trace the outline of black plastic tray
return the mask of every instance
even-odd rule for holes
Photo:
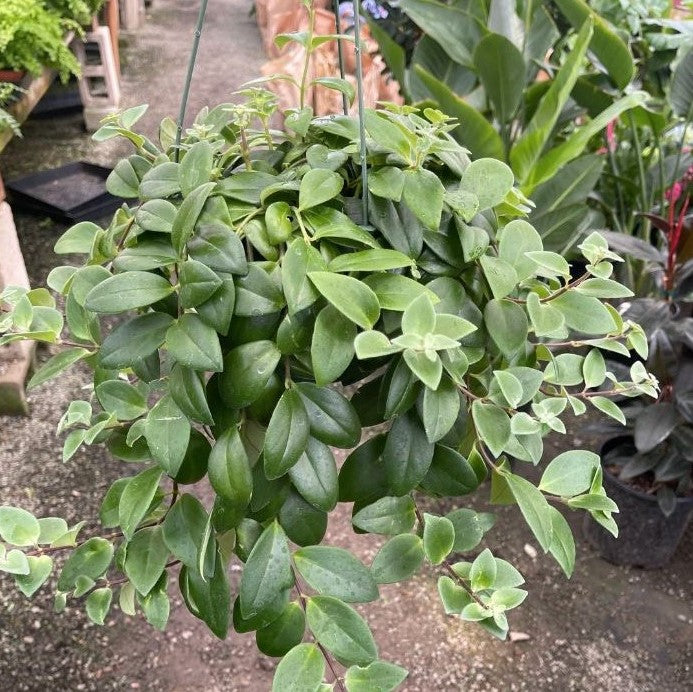
[[[81,161],[26,176],[6,183],[6,187],[10,194],[10,200],[13,205],[60,220],[71,222],[87,220],[98,220],[113,212],[123,203],[122,199],[114,196],[106,191],[105,181],[111,169],[91,163]]]

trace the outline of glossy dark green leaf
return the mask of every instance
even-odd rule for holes
[[[247,343],[237,347],[228,352],[224,358],[224,366],[220,384],[220,389],[223,400],[230,406],[238,409],[246,407],[259,397],[278,364],[281,357],[281,353],[272,341],[264,340]]]
[[[289,603],[280,616],[267,626],[257,630],[256,635],[257,648],[263,653],[270,656],[279,657],[283,656],[302,641],[305,631],[305,618],[304,611],[298,603]]]
[[[191,191],[178,209],[176,216],[172,225],[171,238],[174,249],[180,254],[183,250],[188,240],[192,237],[195,225],[205,203],[215,186],[215,183],[208,182]]]
[[[437,390],[426,388],[424,390],[422,405],[422,418],[428,442],[437,442],[447,434],[454,424],[460,411],[460,394],[452,381],[446,378],[441,380]]]
[[[239,275],[245,275],[249,269],[244,248],[242,242],[233,230],[224,224],[217,222],[201,224],[194,236],[188,242],[188,251],[189,257],[202,263],[214,271]]]
[[[280,399],[272,415],[266,433],[263,452],[265,472],[270,479],[277,478],[283,475],[295,464],[306,449],[309,435],[309,419],[301,397],[297,390],[291,389],[285,392]]]
[[[413,489],[422,479],[428,470],[433,456],[434,446],[427,440],[424,430],[415,413],[411,412],[397,417],[388,434],[382,456],[386,471],[389,488],[394,495],[403,495]]]
[[[320,293],[336,308],[350,320],[365,329],[371,329],[380,316],[380,307],[375,293],[363,283],[352,277],[334,273],[321,271],[313,271],[309,273],[309,278]]]
[[[327,514],[324,510],[318,509],[313,505],[309,503],[298,493],[291,489],[288,493],[279,510],[278,519],[288,538],[294,543],[300,546],[306,546],[318,543],[324,538],[327,527]]]
[[[197,611],[196,615],[205,622],[214,635],[221,639],[226,638],[229,624],[231,604],[230,587],[226,572],[226,568],[221,556],[217,553],[215,562],[214,571],[211,577],[204,579],[196,570],[185,568],[187,585],[190,598]]]
[[[414,503],[410,496],[406,495],[401,497],[384,497],[361,509],[353,515],[352,522],[356,527],[370,533],[376,533],[388,535],[394,535],[408,531],[412,528],[415,520],[415,508]]]
[[[447,497],[461,496],[471,493],[478,487],[479,481],[470,463],[456,450],[437,443],[429,469],[421,482],[421,487],[427,492],[440,497]]]
[[[173,292],[174,288],[164,277],[152,273],[140,271],[130,271],[115,275],[96,285],[87,295],[85,305],[88,310],[99,313],[118,313],[133,309],[147,306],[164,298]]]
[[[354,341],[357,331],[356,326],[331,305],[327,305],[319,312],[315,322],[311,345],[311,359],[316,385],[325,385],[337,380],[344,372],[354,357]]]
[[[131,538],[134,534],[137,527],[146,515],[158,488],[162,473],[159,468],[155,467],[145,470],[133,477],[124,488],[119,500],[118,511],[118,521],[126,538]]]
[[[176,475],[183,461],[188,445],[191,427],[187,418],[170,395],[165,395],[154,406],[150,411],[146,419],[144,433],[152,456],[163,469],[171,476]]]
[[[308,277],[309,273],[314,271],[323,272],[326,268],[326,264],[320,252],[307,243],[301,238],[296,238],[288,247],[282,261],[282,285],[290,315],[292,315],[309,307],[319,299],[320,295]]]
[[[128,543],[124,566],[125,574],[140,594],[147,595],[159,579],[165,567],[169,555],[169,551],[163,537],[163,531],[161,526],[139,529]]]
[[[222,284],[222,279],[211,269],[204,264],[193,259],[190,259],[180,264],[179,270],[180,294],[181,305],[185,308],[195,307],[210,298]]]
[[[73,589],[78,578],[84,576],[94,580],[101,576],[106,571],[110,564],[114,553],[113,545],[108,541],[102,538],[95,537],[89,539],[74,550],[63,567],[57,583],[57,588],[61,591],[67,592]]]
[[[180,163],[178,172],[181,191],[184,197],[188,196],[193,190],[209,181],[213,164],[213,152],[212,147],[209,142],[205,141],[195,142],[185,153]]]
[[[165,339],[166,333],[174,320],[170,315],[159,312],[153,312],[138,316],[116,327],[105,339],[100,350],[100,360],[103,367],[117,369],[130,366],[137,361],[149,355],[162,345]]]
[[[297,462],[289,470],[289,476],[296,490],[309,502],[317,508],[326,511],[331,511],[335,507],[338,497],[338,484],[337,469],[332,452],[328,446],[311,437],[308,441],[306,449]]]
[[[187,493],[180,496],[177,501],[168,512],[162,525],[163,531],[163,538],[169,551],[186,566],[193,570],[197,568],[198,554],[203,541],[207,519],[207,512],[196,497]]]
[[[185,367],[179,364],[175,364],[169,376],[169,391],[174,401],[184,414],[190,418],[204,424],[213,425],[214,421],[207,402],[203,379],[197,371]]]
[[[166,347],[173,358],[180,363],[195,370],[219,372],[223,370],[222,355],[218,337],[215,331],[201,320],[196,314],[186,313],[179,318],[168,330],[166,336]]]
[[[237,428],[231,427],[218,438],[212,449],[209,459],[208,475],[210,483],[217,494],[226,500],[241,506],[247,505],[250,500],[253,484],[250,462]]]
[[[361,436],[361,424],[354,408],[346,398],[333,389],[305,382],[296,384],[296,389],[299,393],[309,419],[311,435],[324,443],[341,448],[351,448],[357,444]]]
[[[249,556],[242,574],[240,586],[240,606],[242,615],[246,618],[260,614],[274,603],[281,592],[290,588],[293,584],[290,562],[290,556],[286,535],[276,520],[266,528],[255,544]]]
[[[414,533],[402,533],[391,538],[381,548],[373,560],[371,567],[371,571],[376,581],[380,584],[394,583],[408,579],[418,571],[424,560],[424,552],[422,539]]]

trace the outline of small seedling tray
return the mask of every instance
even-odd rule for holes
[[[114,196],[106,191],[105,181],[111,169],[90,163],[81,161],[29,175],[6,183],[6,187],[10,193],[11,204],[29,211],[46,215],[58,220],[70,222],[100,219],[112,213],[123,203],[122,199]]]

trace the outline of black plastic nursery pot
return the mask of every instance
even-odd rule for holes
[[[619,528],[619,535],[616,539],[586,513],[584,521],[584,532],[587,539],[599,552],[604,559],[614,564],[635,566],[649,569],[660,568],[667,564],[673,556],[693,514],[693,497],[678,497],[675,510],[668,516],[663,513],[655,497],[642,492],[622,482],[603,467],[603,485],[609,497],[615,501],[621,511],[613,516]],[[623,442],[625,438],[617,438],[607,442],[602,448],[602,455],[616,444]]]

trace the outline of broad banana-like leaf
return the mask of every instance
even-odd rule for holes
[[[628,47],[606,20],[598,14],[583,0],[555,0],[557,6],[575,29],[583,25],[586,20],[591,19],[594,26],[594,30],[590,45],[590,49],[594,52],[606,69],[610,77],[616,86],[622,89],[630,82],[634,74],[635,66],[632,56]]]
[[[684,117],[688,116],[691,112],[691,108],[693,104],[693,48],[684,55],[678,64],[674,72],[671,84],[670,97],[673,111],[679,116]]]
[[[512,168],[520,182],[525,185],[533,174],[533,170],[550,136],[558,118],[576,82],[582,67],[582,62],[592,35],[592,23],[589,19],[580,30],[573,49],[553,80],[550,87],[535,112],[525,131],[515,144],[510,153],[510,160]],[[551,176],[546,175],[543,180]]]

